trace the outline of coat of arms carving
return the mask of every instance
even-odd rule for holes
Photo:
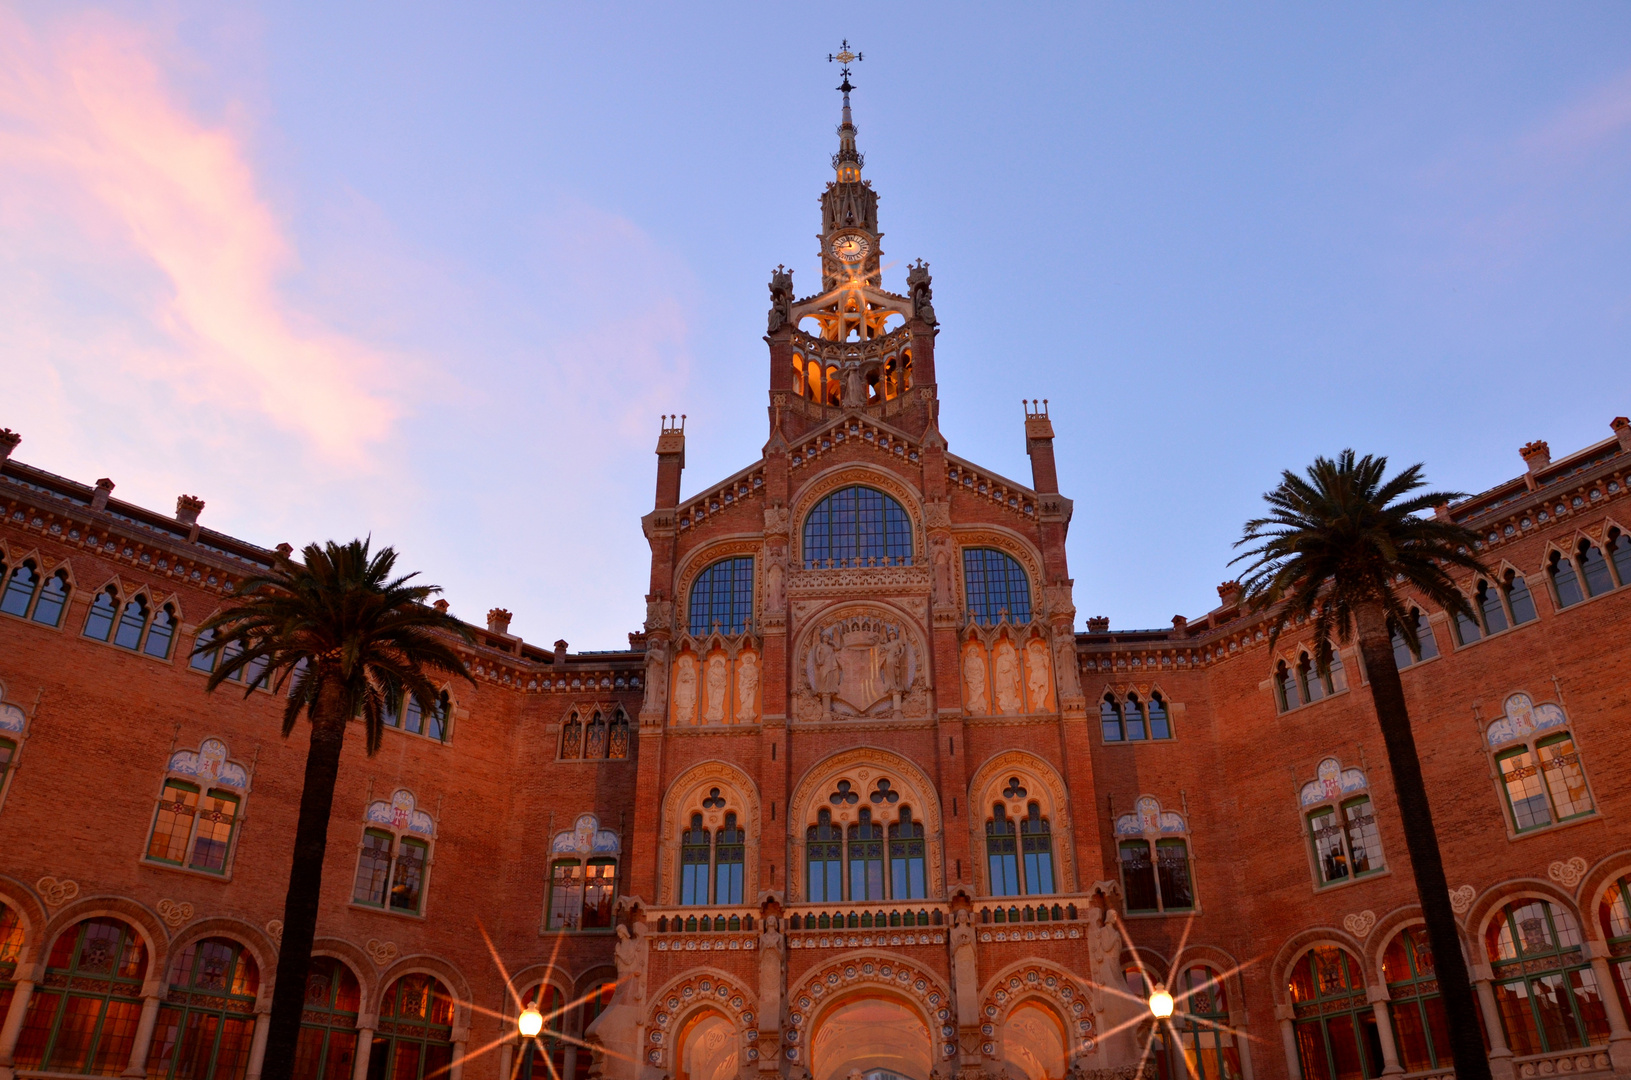
[[[906,626],[882,614],[864,613],[841,617],[814,630],[803,655],[803,672],[810,692],[820,703],[820,716],[875,716],[901,713],[901,701],[920,681],[922,656]],[[807,707],[801,714],[809,715],[816,710]]]

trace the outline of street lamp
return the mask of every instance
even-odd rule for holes
[[[1150,996],[1148,1000],[1148,1008],[1153,1017],[1164,1019],[1172,1016],[1174,1009],[1174,999],[1171,993],[1164,988],[1157,988]]]
[[[542,1030],[544,1023],[544,1017],[535,1004],[529,1003],[517,1018],[517,1028],[521,1036],[528,1039],[535,1038]],[[1169,998],[1169,1014],[1170,1012],[1170,996]]]

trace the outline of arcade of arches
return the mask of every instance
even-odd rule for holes
[[[666,417],[657,436],[655,500],[641,522],[583,522],[583,529],[641,529],[651,550],[644,623],[615,649],[574,651],[514,635],[501,607],[456,644],[472,675],[439,686],[434,708],[393,701],[377,754],[348,739],[334,796],[315,951],[295,1054],[297,1080],[1130,1080],[1141,1059],[1159,1080],[1444,1080],[1447,1024],[1364,662],[1349,642],[1322,673],[1313,627],[1293,624],[1276,638],[1231,582],[1166,628],[1122,631],[1075,609],[1100,586],[1068,566],[1075,505],[1064,493],[1047,402],[1015,414],[1013,456],[989,467],[958,457],[940,424],[936,313],[928,264],[884,256],[878,192],[864,178],[846,75],[835,167],[822,193],[818,274],[774,270],[769,284],[763,452],[732,473],[684,491],[685,424]],[[214,659],[200,626],[275,558],[270,548],[208,529],[195,496],[162,513],[18,459],[19,435],[0,429],[0,1080],[261,1080],[306,742],[279,735],[287,688],[265,669],[206,693]],[[1491,1060],[1500,1079],[1631,1076],[1631,791],[1620,779],[1630,755],[1631,421],[1619,417],[1600,441],[1554,458],[1542,441],[1524,446],[1521,475],[1439,510],[1479,532],[1487,573],[1456,572],[1472,614],[1409,595],[1395,647]],[[1178,519],[1189,478],[1176,476],[1155,508],[1098,504],[1073,526],[1128,535]],[[1010,385],[1024,361],[958,354],[986,385]],[[538,1039],[521,1042],[515,1017],[530,1002],[547,1017]],[[1145,1002],[1158,986],[1175,995],[1172,1019],[1154,1027]],[[547,560],[549,554],[498,545],[478,557]]]

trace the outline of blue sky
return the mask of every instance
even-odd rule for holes
[[[1544,437],[1559,454],[1608,436],[1612,417],[1630,412],[1631,8],[1612,4],[1297,6],[872,5],[845,24],[830,5],[154,4],[0,3],[0,423],[24,434],[19,459],[84,480],[110,475],[121,496],[165,510],[183,490],[206,499],[205,523],[267,545],[370,532],[439,584],[465,619],[504,605],[528,640],[617,648],[641,622],[649,556],[637,520],[651,505],[658,414],[688,413],[687,494],[751,462],[764,440],[766,279],[778,262],[794,267],[800,292],[814,288],[819,196],[835,141],[837,72],[824,59],[843,36],[865,52],[853,100],[869,177],[880,194],[887,286],[902,290],[906,262],[927,258],[935,275],[943,428],[955,453],[1026,482],[1020,397],[1051,399],[1062,487],[1076,504],[1069,549],[1080,619],[1105,613],[1118,628],[1159,626],[1212,608],[1235,538],[1281,470],[1348,446],[1426,465],[1434,484],[1476,492],[1522,471],[1517,446]]]

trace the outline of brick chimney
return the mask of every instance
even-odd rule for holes
[[[21,435],[8,428],[2,428],[0,432],[0,464],[8,459],[22,439]]]
[[[1536,440],[1525,444],[1519,451],[1526,465],[1529,474],[1533,475],[1548,467],[1551,461],[1548,442],[1542,440]]]
[[[274,550],[281,557],[287,559],[293,554],[293,546],[285,542],[278,544]]]
[[[563,639],[554,642],[554,651],[553,660],[556,665],[564,665],[567,656],[568,642]]]
[[[1172,619],[1172,625],[1175,633],[1183,634],[1187,632],[1187,617],[1180,615],[1175,615]]]
[[[501,608],[492,608],[487,614],[487,625],[489,630],[494,633],[508,635],[512,614],[509,610]]]
[[[1034,490],[1041,494],[1058,493],[1058,486],[1053,443],[1055,435],[1048,413],[1046,399],[1039,404],[1034,400],[1022,403],[1025,410],[1025,428],[1027,452],[1031,459]]]
[[[1110,621],[1108,617],[1102,616],[1090,617],[1087,620],[1087,629],[1089,633],[1104,633],[1109,631]]]
[[[1234,607],[1240,604],[1243,594],[1243,590],[1239,580],[1222,582],[1217,588],[1218,595],[1222,607]]]
[[[444,599],[439,599],[434,602],[433,606],[439,613],[444,615],[448,614],[449,602]]]
[[[1611,426],[1617,438],[1622,451],[1631,452],[1631,418],[1622,416],[1614,419]],[[3,438],[11,433],[7,432],[0,433],[0,460],[4,457]],[[14,440],[19,437],[11,436]]]
[[[114,482],[107,478],[101,478],[96,483],[91,502],[91,509],[99,511],[105,510],[111,493],[115,486]]]

